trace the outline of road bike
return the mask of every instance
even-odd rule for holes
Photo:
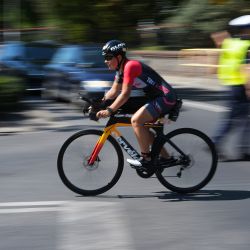
[[[69,189],[78,194],[86,196],[92,196],[104,193],[113,187],[118,181],[124,169],[124,157],[122,149],[133,159],[139,159],[140,155],[137,151],[126,139],[118,128],[131,126],[131,114],[118,112],[110,116],[103,130],[93,129],[82,130],[74,134],[67,139],[62,146],[59,152],[57,162],[58,172],[62,181]],[[161,184],[171,191],[179,193],[190,193],[199,190],[209,183],[216,171],[218,159],[216,150],[214,144],[208,136],[199,130],[192,128],[179,128],[164,135],[164,122],[160,118],[159,121],[143,124],[155,133],[155,140],[151,146],[151,160],[149,166],[135,167],[131,166],[141,178],[149,178],[155,175]],[[83,99],[91,105],[90,119],[95,120],[97,111],[101,109],[97,102],[84,98]],[[176,120],[179,114],[182,101],[178,100],[177,105],[169,115],[169,119]],[[163,161],[163,153],[167,151],[171,157],[170,161]]]

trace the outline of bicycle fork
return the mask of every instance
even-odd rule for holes
[[[95,162],[98,156],[98,155],[106,141],[111,132],[111,128],[110,127],[106,127],[108,128],[105,128],[103,133],[100,137],[95,145],[90,157],[88,161],[89,166],[90,165],[93,165]]]

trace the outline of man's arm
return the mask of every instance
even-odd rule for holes
[[[121,92],[117,97],[113,103],[111,104],[109,108],[110,108],[114,111],[115,111],[121,107],[124,103],[126,103],[130,96],[131,90],[133,85],[131,84],[122,84],[122,88]]]
[[[110,114],[120,108],[128,99],[129,98],[132,87],[132,84],[122,84],[122,90],[120,94],[119,94],[115,100],[106,110],[102,110],[97,113],[97,117],[100,118],[102,117],[105,118],[109,116],[110,116]],[[107,91],[108,95],[107,97],[110,97],[112,92],[108,92]],[[105,96],[106,98],[106,95]]]
[[[109,89],[105,95],[102,100],[105,101],[103,100],[108,100],[108,99],[112,100],[116,98],[119,94],[121,90],[121,84],[120,84],[115,81],[114,82],[111,88],[112,89]]]

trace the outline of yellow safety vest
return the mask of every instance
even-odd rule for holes
[[[250,46],[250,41],[246,40],[241,40],[237,38],[228,38],[223,41],[221,54],[219,60],[218,77],[224,85],[241,85],[245,84],[247,80],[247,76],[245,72],[244,74],[241,69],[241,65],[244,64],[244,60],[246,59],[248,49]]]

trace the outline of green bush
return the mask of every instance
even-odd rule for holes
[[[22,82],[18,77],[6,76],[0,76],[0,112],[7,112],[12,111],[18,108],[20,99],[22,98],[24,91],[24,86]]]

